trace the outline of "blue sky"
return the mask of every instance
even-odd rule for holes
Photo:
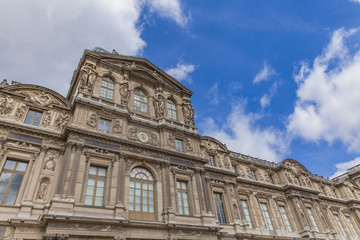
[[[44,85],[65,95],[75,68],[84,50],[99,46],[110,51],[115,48],[121,54],[146,58],[162,69],[175,77],[194,92],[192,102],[195,108],[196,125],[200,133],[218,138],[232,150],[257,157],[278,162],[286,158],[296,159],[312,172],[330,177],[360,162],[360,69],[360,0],[229,0],[225,1],[137,0],[107,0],[101,1],[89,0],[69,1],[4,0],[0,2],[0,44],[2,51],[0,58],[0,78],[22,82]]]

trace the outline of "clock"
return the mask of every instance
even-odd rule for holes
[[[140,131],[137,133],[137,137],[140,142],[147,143],[149,140],[149,136],[146,132],[142,131]]]

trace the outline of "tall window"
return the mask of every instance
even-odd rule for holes
[[[257,181],[257,179],[256,175],[255,170],[251,170],[252,179],[256,181]]]
[[[142,220],[155,220],[154,197],[154,180],[152,175],[147,169],[140,167],[136,167],[131,171],[130,176],[129,199],[129,217],[133,219]]]
[[[100,118],[99,124],[98,131],[103,132],[108,134],[110,131],[110,121],[103,119]]]
[[[274,181],[273,174],[269,174],[269,177],[271,184],[274,184]]]
[[[220,224],[226,224],[226,218],[225,214],[224,205],[221,193],[213,193],[214,197],[216,209],[218,220]]]
[[[350,218],[350,217],[347,216],[346,218],[348,223],[350,226],[353,232],[353,235],[359,238],[359,236],[356,231],[354,227]]]
[[[94,166],[90,166],[89,174],[86,192],[85,199],[85,205],[100,206],[104,205],[103,204],[104,191],[105,183],[106,172],[106,168]]]
[[[134,110],[138,110],[142,112],[147,112],[147,99],[146,95],[142,90],[138,89],[134,90]]]
[[[215,157],[213,155],[209,155],[209,162],[210,166],[214,166],[215,168]]]
[[[250,215],[248,205],[246,200],[241,200],[241,203],[245,218],[248,224],[249,224],[249,228],[253,228],[253,225],[252,224]]]
[[[28,124],[36,126],[39,126],[40,121],[42,114],[43,113],[32,110],[29,110],[29,111],[25,120],[25,123]]]
[[[340,221],[339,216],[335,214],[334,216],[337,223],[344,237],[345,235],[347,238],[347,235]]]
[[[102,80],[101,87],[100,96],[108,99],[113,100],[114,90],[114,84],[112,80],[108,77],[104,77]]]
[[[189,215],[190,213],[189,208],[189,204],[187,187],[187,183],[183,181],[177,181],[177,194],[178,198],[179,214],[185,215]]]
[[[175,139],[175,147],[177,151],[183,152],[183,141],[179,139]]]
[[[169,99],[167,102],[168,116],[168,118],[173,120],[177,120],[177,115],[176,106],[173,101]]]
[[[291,226],[288,219],[285,207],[283,206],[279,206],[280,212],[285,226],[288,231],[292,231]]]
[[[273,227],[270,216],[268,211],[267,204],[265,203],[260,203],[260,205],[263,217],[264,218],[266,227],[270,230],[274,230]]]
[[[6,204],[13,205],[15,202],[21,183],[27,167],[27,163],[14,160],[6,160],[6,162],[2,172],[0,176],[0,203],[2,204]]]
[[[236,166],[233,165],[232,168],[234,173],[237,173],[237,170]]]
[[[312,213],[311,208],[306,208],[306,210],[310,218],[312,224],[316,231],[319,231],[319,229],[314,218]]]

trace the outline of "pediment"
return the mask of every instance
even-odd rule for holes
[[[309,172],[305,167],[295,160],[291,159],[285,159],[279,164],[283,167],[288,169],[294,173],[297,174],[304,173],[309,173]]]
[[[50,89],[43,87],[34,85],[24,84],[20,84],[16,85],[11,85],[3,89],[7,92],[11,94],[18,95],[24,97],[24,101],[36,105],[43,107],[47,107],[56,105],[60,107],[68,109],[70,108],[70,104],[67,99],[66,100],[63,96],[56,92]]]
[[[216,139],[208,136],[204,136],[202,137],[201,138],[201,146],[205,148],[208,151],[217,151],[228,152],[228,150],[226,146]]]
[[[187,88],[174,78],[163,71],[146,59],[119,55],[106,53],[102,53],[90,51],[87,52],[101,57],[101,63],[107,63],[114,66],[118,67],[124,70],[129,71],[130,75],[132,74],[142,78],[147,79],[154,82],[162,84],[178,91],[184,92],[192,96],[192,91]]]

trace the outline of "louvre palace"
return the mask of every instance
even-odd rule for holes
[[[99,48],[85,51],[73,76],[68,94],[64,97],[55,91],[39,86],[17,82],[1,81],[0,90],[0,239],[22,239],[117,240],[132,239],[183,240],[198,239],[203,240],[278,239],[282,240],[299,239],[360,239],[360,166],[353,167],[346,173],[334,179],[324,178],[310,172],[297,161],[290,159],[275,163],[234,152],[216,139],[198,134],[194,121],[194,109],[190,100],[192,91],[145,59],[125,56]]]

